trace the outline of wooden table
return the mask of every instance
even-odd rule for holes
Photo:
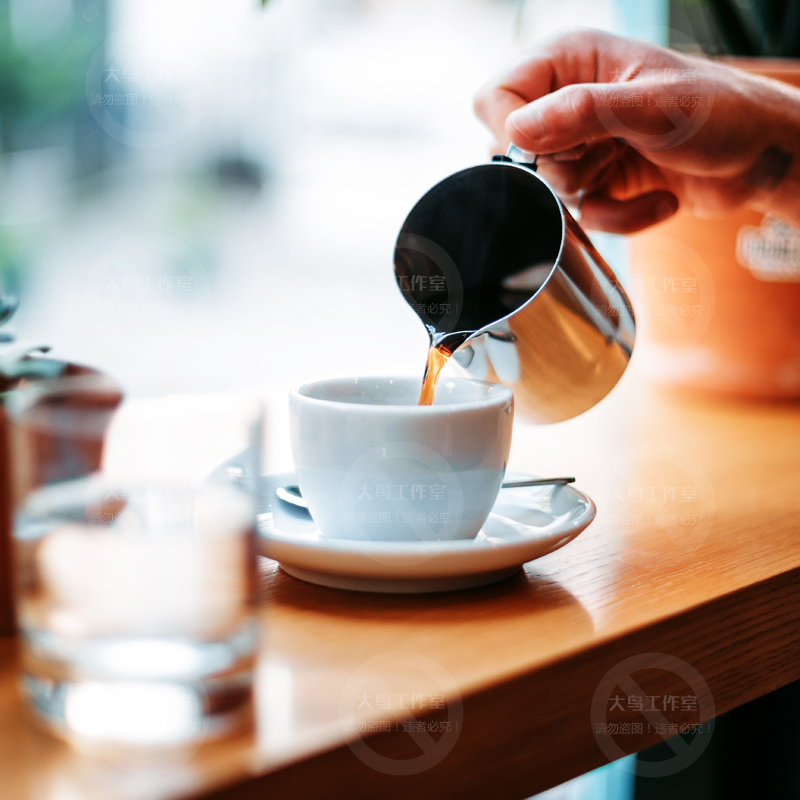
[[[581,419],[548,428],[517,426],[511,467],[539,473],[570,471],[598,504],[598,518],[583,535],[562,550],[527,565],[523,574],[487,589],[428,596],[361,595],[307,585],[284,574],[274,563],[264,562],[263,652],[259,669],[255,729],[175,758],[167,754],[137,761],[126,754],[81,754],[33,729],[16,690],[16,642],[7,638],[0,646],[0,796],[17,800],[151,800],[195,796],[232,799],[293,797],[522,798],[665,738],[677,726],[699,723],[800,677],[800,492],[797,463],[800,446],[800,406],[681,396],[652,390],[632,372],[608,399]],[[706,727],[677,755],[676,769],[696,758]],[[636,711],[637,695],[658,712]],[[612,734],[602,725],[632,723]]]

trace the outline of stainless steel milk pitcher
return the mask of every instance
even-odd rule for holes
[[[635,321],[630,301],[615,275],[550,186],[536,172],[536,164],[511,159],[522,154],[513,147],[507,156],[455,173],[437,184],[418,201],[404,222],[395,247],[395,273],[400,290],[428,328],[433,344],[442,344],[473,377],[506,384],[514,391],[517,410],[536,421],[555,422],[571,418],[594,406],[614,387],[628,364],[634,343]]]

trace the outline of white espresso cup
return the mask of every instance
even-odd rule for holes
[[[365,377],[324,380],[305,384],[290,393],[291,440],[298,482],[311,514],[325,538],[428,541],[474,538],[490,513],[502,483],[510,447],[513,416],[513,392],[501,385],[470,379],[448,379],[438,384],[433,405],[417,405],[421,382],[415,378]]]

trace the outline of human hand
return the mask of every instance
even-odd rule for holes
[[[701,214],[711,214],[745,205],[761,211],[775,212],[792,224],[800,224],[800,90],[706,59],[687,56],[658,46],[592,30],[580,30],[559,36],[484,87],[475,98],[475,111],[496,137],[498,152],[505,152],[509,143],[539,156],[539,171],[564,197],[580,195],[581,221],[586,227],[620,233],[636,231],[669,217],[681,205]]]

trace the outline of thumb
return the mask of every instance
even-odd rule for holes
[[[600,120],[596,112],[597,99],[607,94],[595,84],[581,84],[565,87],[532,102],[512,112],[507,118],[506,132],[511,142],[522,149],[537,153],[553,153],[569,149],[584,143],[614,135]]]
[[[704,118],[682,108],[665,107],[656,87],[638,85],[629,83],[577,84],[567,86],[527,104],[509,114],[506,123],[506,133],[512,143],[525,150],[536,153],[553,153],[569,149],[583,143],[606,138],[619,138],[638,150],[662,149],[682,142]]]

